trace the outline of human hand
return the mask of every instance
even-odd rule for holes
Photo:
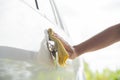
[[[77,55],[74,48],[66,41],[56,33],[54,33],[54,36],[59,39],[62,43],[64,47],[68,53],[69,55],[69,59],[73,59],[77,57]]]

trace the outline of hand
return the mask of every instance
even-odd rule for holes
[[[54,33],[54,36],[58,38],[62,43],[67,52],[68,52],[70,60],[71,59],[73,59],[77,57],[77,54],[75,53],[75,49],[68,43],[61,37],[56,33]]]

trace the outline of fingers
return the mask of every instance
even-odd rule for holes
[[[76,56],[74,48],[66,41],[60,36],[56,33],[54,31],[53,35],[54,33],[54,36],[58,38],[62,43],[69,55],[69,59],[75,59]]]

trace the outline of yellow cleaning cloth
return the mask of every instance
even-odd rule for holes
[[[58,53],[58,63],[62,66],[64,66],[66,64],[66,60],[67,60],[69,56],[66,50],[60,40],[54,36],[53,31],[51,28],[49,29],[48,30],[49,38],[53,41],[55,42],[55,48],[57,49]]]

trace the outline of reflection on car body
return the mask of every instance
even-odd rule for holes
[[[7,0],[1,0],[0,3],[0,12],[1,10],[0,17],[0,65],[0,79],[3,80],[49,80],[47,79],[56,80],[64,80],[62,79],[69,80],[75,80],[77,71],[75,73],[72,63],[70,63],[68,64],[70,65],[65,68],[58,67],[56,68],[49,52],[47,48],[46,41],[46,39],[44,31],[49,28],[51,28],[53,29],[67,40],[69,40],[68,32],[62,22],[62,21],[55,4],[53,0]],[[37,5],[37,9],[36,7]]]

